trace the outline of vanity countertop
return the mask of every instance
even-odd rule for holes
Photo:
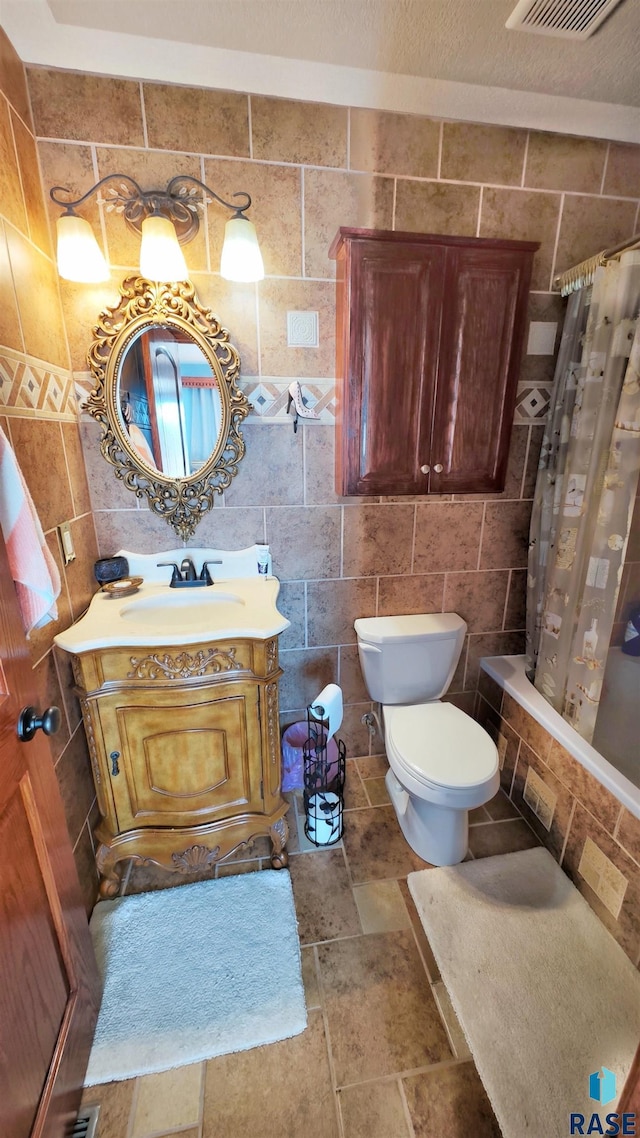
[[[107,648],[138,646],[184,646],[209,640],[238,638],[265,640],[284,631],[291,623],[278,611],[276,603],[280,587],[278,579],[272,576],[254,576],[245,578],[216,579],[215,584],[201,588],[171,588],[166,584],[144,582],[136,594],[124,597],[100,592],[94,596],[86,613],[82,618],[54,638],[60,648],[75,654]]]

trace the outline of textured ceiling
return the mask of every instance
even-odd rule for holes
[[[100,30],[116,31],[190,44],[198,44],[394,73],[581,98],[640,107],[640,0],[624,0],[592,37],[580,43],[508,30],[503,26],[516,0],[178,0],[47,0],[57,22]]]

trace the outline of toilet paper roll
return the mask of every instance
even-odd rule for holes
[[[327,740],[332,738],[341,725],[343,718],[343,698],[341,688],[335,684],[328,684],[310,706],[311,713],[316,719],[328,721]]]

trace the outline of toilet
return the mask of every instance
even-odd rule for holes
[[[454,705],[441,700],[452,680],[463,646],[467,625],[456,613],[358,618],[355,623],[362,672],[371,698],[382,705],[385,743],[390,768],[386,777],[387,788],[404,836],[411,847],[423,860],[438,866],[458,864],[468,851],[468,812],[490,800],[499,788],[498,750],[484,728]]]

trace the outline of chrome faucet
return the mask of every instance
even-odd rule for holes
[[[198,587],[209,586],[214,584],[207,567],[211,564],[222,564],[221,560],[209,560],[204,562],[200,576],[198,577],[192,558],[188,556],[183,559],[180,568],[175,562],[163,563],[157,563],[157,567],[172,567],[172,574],[170,584],[170,588]]]

